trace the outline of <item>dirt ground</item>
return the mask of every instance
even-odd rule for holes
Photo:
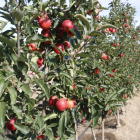
[[[124,107],[125,110],[123,114],[120,113],[121,126],[120,128],[116,128],[116,118],[117,117],[113,116],[108,117],[106,121],[105,122],[105,140],[140,140],[140,93],[136,92],[134,93],[136,94],[134,98],[128,100],[127,104],[128,105]],[[83,136],[82,136],[80,140],[94,140],[93,136],[92,135],[91,128],[89,128]],[[78,127],[79,134],[78,135],[80,136],[88,126],[88,122],[83,123],[85,124],[80,124]],[[101,127],[99,126],[97,126],[94,131],[96,135],[96,140],[101,140]]]

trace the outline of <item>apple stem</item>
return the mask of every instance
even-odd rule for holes
[[[20,56],[20,21],[18,21],[17,30],[17,40],[18,52],[18,59]],[[19,0],[18,7],[19,11],[20,10],[20,6],[21,0]]]

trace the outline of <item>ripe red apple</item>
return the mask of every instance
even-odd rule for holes
[[[123,13],[123,16],[126,16],[126,13]]]
[[[113,28],[111,32],[114,33],[117,31],[114,29]]]
[[[49,36],[48,37],[52,38],[50,34],[50,30],[42,30],[41,35],[42,33],[45,37]],[[47,42],[43,42],[46,44],[51,44],[51,41],[45,41]]]
[[[36,47],[35,43],[30,43],[28,46],[28,48],[31,50],[29,51],[33,51],[32,52],[37,50]]]
[[[62,50],[63,52],[64,50],[64,45],[61,43],[57,43],[56,46]],[[58,50],[59,49],[54,48],[54,51],[58,54],[62,53]]]
[[[111,109],[109,113],[108,112],[107,110],[108,115],[111,115],[112,111]]]
[[[8,120],[6,123],[6,128],[11,131],[17,130],[16,129],[14,126],[15,121],[16,123],[17,118],[13,118],[12,119],[11,118],[9,122]]]
[[[133,39],[136,39],[136,36],[134,36]]]
[[[132,60],[132,58],[129,59]]]
[[[124,98],[127,98],[127,94],[126,95],[125,93]]]
[[[63,111],[67,109],[67,103],[66,99],[63,98],[59,99],[56,103],[56,107],[59,111]]]
[[[94,74],[99,74],[100,72],[101,71],[97,68],[96,67],[93,71]]]
[[[104,53],[102,53],[102,59],[107,59],[107,55]]]
[[[125,24],[125,28],[126,27],[129,25]]]
[[[120,43],[116,44],[119,46],[117,47],[120,47]]]
[[[112,31],[113,29],[114,28],[109,28],[109,31]]]
[[[130,79],[130,75],[128,75],[128,79]]]
[[[107,57],[108,61],[110,59],[108,55]]]
[[[114,77],[114,74],[110,74],[110,77]]]
[[[132,26],[128,26],[129,30],[131,27]]]
[[[64,41],[63,46],[64,44],[64,49],[69,48],[70,48],[70,42],[66,41]]]
[[[128,19],[124,18],[124,22],[128,22]]]
[[[113,69],[112,72],[116,73],[116,69]]]
[[[36,138],[41,139],[42,139],[46,136],[43,135],[40,135]],[[43,131],[42,134],[44,133]]]
[[[70,32],[70,29],[74,27],[74,25],[72,21],[70,20],[65,20],[62,24],[63,30],[66,32]]]
[[[85,121],[85,116],[81,122],[84,123]]]
[[[73,86],[74,89],[76,89],[76,86]]]
[[[43,64],[44,66],[44,58],[39,58],[37,62],[39,69]]]
[[[106,28],[105,33],[108,33],[109,32],[109,28]]]
[[[112,46],[116,46],[116,44],[114,43],[112,43]]]
[[[76,101],[72,99],[71,101],[71,99],[67,99],[67,109],[74,108],[76,105]]]
[[[104,91],[105,89],[103,86],[102,88],[100,87],[99,86],[100,90],[100,91]]]
[[[89,90],[92,88],[89,86],[88,89]]]
[[[97,19],[98,22],[100,19],[101,18],[97,15],[95,15],[94,18]]]
[[[51,27],[51,20],[48,18],[40,18],[39,23],[39,25],[42,29],[47,30]]]
[[[121,55],[120,53],[120,57],[124,57],[124,56],[123,52]]]
[[[91,10],[87,11],[87,14],[90,15],[93,11],[94,10]]]
[[[51,96],[48,103],[49,105],[55,107],[56,105],[56,101],[57,103],[58,97],[56,96]]]

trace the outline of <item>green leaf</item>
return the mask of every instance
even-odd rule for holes
[[[58,127],[58,135],[61,137],[63,134],[65,129],[64,124],[65,126],[65,112],[66,111],[62,112],[59,120]]]
[[[53,40],[49,37],[44,37],[44,35],[40,34],[42,35],[38,34],[36,34],[27,38],[26,43],[29,44],[35,42],[42,42],[51,41]]]
[[[82,40],[80,32],[73,28],[69,30],[75,35],[78,40],[78,42],[79,44],[81,40]]]
[[[22,73],[22,74],[26,76],[27,75],[28,67],[24,62],[20,61],[18,61],[18,67]]]
[[[19,119],[22,119],[22,111],[19,107],[15,106],[12,106],[14,113],[16,113]]]
[[[46,129],[44,135],[46,135],[48,139],[49,140],[56,140],[54,137],[54,135],[51,129],[47,129],[47,131]]]
[[[25,115],[25,122],[28,123],[32,123],[33,121],[33,119],[30,115],[26,114]]]
[[[104,24],[106,25],[101,25],[98,30],[102,30],[108,28],[112,28],[117,29],[117,27],[113,25],[109,24]]]
[[[12,12],[16,18],[18,20],[16,21],[20,21],[23,17],[23,14],[21,10],[17,8],[17,9],[12,11]]]
[[[3,129],[5,125],[5,121],[6,109],[6,103],[4,102],[0,102],[0,128],[2,128]]]
[[[100,113],[98,111],[99,107],[97,106],[92,107],[94,106],[91,107],[92,121],[92,128],[93,130],[96,126],[100,117]]]
[[[47,120],[56,118],[58,115],[55,113],[51,113],[53,114],[49,114],[45,116],[44,117],[44,121],[48,121]]]
[[[42,11],[45,11],[45,8],[49,6],[47,5],[51,2],[49,1],[48,1],[42,4]]]
[[[30,111],[34,109],[35,101],[34,99],[28,99],[28,110]]]
[[[12,105],[16,103],[17,93],[17,92],[14,87],[9,87],[7,88],[8,90],[10,95],[11,103]]]
[[[54,21],[54,25],[53,28],[56,28],[59,22],[60,22],[59,19],[56,19],[55,23]]]
[[[82,52],[84,53],[80,53],[76,54],[76,57],[93,57],[88,53],[90,52]]]
[[[89,33],[89,36],[92,36],[101,35],[105,37],[106,37],[105,34],[102,33],[98,31],[93,31]]]
[[[4,79],[0,79],[0,98],[4,90],[4,84],[5,86]]]
[[[75,48],[74,41],[72,38],[72,37],[69,38],[70,46],[73,48]]]
[[[90,48],[88,49],[97,48],[100,46],[93,44],[95,45],[91,45],[89,44],[84,47],[86,48]]]
[[[40,13],[36,10],[28,10],[26,14],[27,15],[38,16],[39,14]]]
[[[48,101],[50,97],[50,95],[49,90],[47,84],[44,83],[43,80],[36,79],[35,81],[40,87],[44,92],[47,98]]]
[[[15,47],[16,45],[17,44],[13,41],[12,41],[6,37],[0,34],[0,41],[1,41],[9,45],[10,46]]]
[[[0,20],[1,25],[0,28],[1,32],[5,26],[6,26],[8,22],[3,22],[5,21]]]
[[[31,69],[33,72],[37,73],[38,72],[38,68],[37,64],[31,61],[30,63]]]
[[[18,139],[14,136],[9,134],[5,135],[11,140],[16,140]]]
[[[80,14],[76,14],[75,17],[77,17],[84,23],[88,30],[90,29],[90,24],[88,20],[84,15]]]
[[[17,57],[14,53],[11,53],[10,56],[14,62],[15,63],[17,63],[18,58]]]
[[[20,132],[26,135],[30,132],[30,128],[27,126],[14,124],[15,128],[18,128],[16,129],[22,131]]]
[[[28,95],[30,96],[28,97],[32,97],[32,93],[30,88],[28,84],[22,84],[21,89],[22,90]]]
[[[115,92],[113,93],[112,93],[107,96],[106,97],[106,103],[112,99],[113,98],[117,96],[116,92]]]
[[[123,91],[127,88],[123,88],[119,90],[118,93],[124,92]]]

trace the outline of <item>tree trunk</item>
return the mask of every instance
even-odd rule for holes
[[[119,110],[117,110],[117,127],[116,125],[117,128],[121,127],[119,116]]]
[[[102,117],[102,140],[104,140],[104,123],[103,114]]]
[[[96,140],[96,136],[94,130],[92,128],[91,126],[91,128],[92,134],[94,138],[94,140]]]
[[[78,136],[77,129],[77,122],[76,120],[75,127],[75,140],[78,140]]]

